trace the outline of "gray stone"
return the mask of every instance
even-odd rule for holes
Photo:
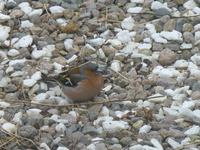
[[[92,126],[88,124],[86,124],[83,128],[82,133],[84,134],[88,134],[92,136],[94,136],[98,134],[96,128],[95,128]]]
[[[39,115],[34,115],[27,118],[27,125],[33,125],[33,126],[37,125],[38,127],[42,127],[44,124],[44,117],[42,115],[38,114]]]
[[[18,134],[22,136],[23,137],[33,139],[38,133],[36,129],[35,127],[34,129],[34,127],[30,125],[26,125],[21,127],[18,129]]]
[[[174,88],[176,84],[176,80],[172,78],[166,77],[164,78],[159,78],[156,84],[156,85],[161,86],[162,86],[166,89],[173,89]]]
[[[60,5],[62,1],[63,0],[49,0],[49,3],[53,5]]]

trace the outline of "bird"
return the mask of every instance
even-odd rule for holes
[[[101,90],[102,89],[104,84],[104,80],[102,76],[102,70],[100,70],[96,64],[92,63],[88,63],[81,66],[75,68],[71,70],[67,73],[65,71],[63,72],[58,74],[57,76],[51,77],[50,78],[57,81],[60,85],[63,93],[65,96],[65,98],[71,101],[76,102],[83,102],[91,100],[97,95],[98,95]],[[49,77],[45,78],[48,79]]]

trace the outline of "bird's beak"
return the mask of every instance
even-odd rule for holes
[[[103,70],[99,68],[97,68],[96,73],[97,74],[102,74],[103,75],[108,73],[108,71],[107,70]]]

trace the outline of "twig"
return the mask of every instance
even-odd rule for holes
[[[3,132],[7,134],[16,139],[19,138],[20,139],[24,139],[34,144],[37,149],[40,150],[40,149],[36,144],[35,142],[34,142],[30,139],[17,135],[16,135],[12,133],[7,131],[1,127],[0,128],[2,131]]]
[[[25,103],[37,105],[47,106],[56,107],[61,107],[72,106],[87,105],[98,104],[109,103],[116,102],[131,101],[144,100],[149,99],[162,97],[164,96],[158,96],[154,97],[146,98],[142,98],[126,99],[120,99],[107,101],[95,102],[86,102],[82,103],[66,104],[59,105],[53,104],[48,104],[33,102],[26,101],[20,100],[10,100],[0,99],[0,101],[2,101],[12,103]]]
[[[125,79],[129,81],[131,81],[129,79],[120,73],[116,71],[111,68],[110,67],[111,70],[118,74]]]

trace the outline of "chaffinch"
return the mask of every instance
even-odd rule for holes
[[[86,64],[81,66],[73,69],[69,71],[67,75],[66,76],[66,72],[59,73],[56,77],[50,77],[59,82],[62,88],[62,91],[66,97],[67,98],[75,102],[81,102],[90,100],[96,96],[100,91],[102,88],[104,84],[104,80],[101,74],[102,73],[99,69],[97,65],[92,63],[88,63]]]

